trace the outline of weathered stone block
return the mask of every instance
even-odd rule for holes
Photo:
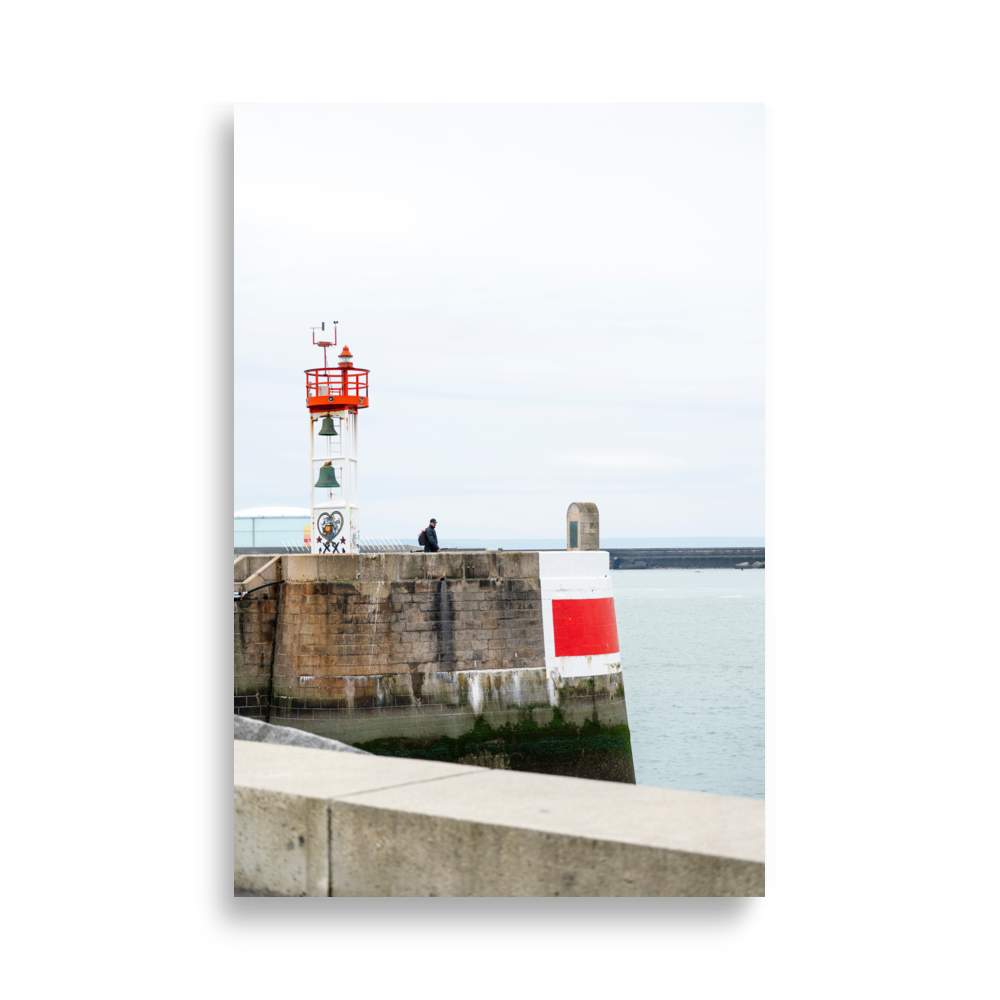
[[[464,576],[466,580],[488,579],[497,575],[495,559],[495,554],[489,553],[469,553],[464,555]]]
[[[503,578],[523,582],[528,579],[533,580],[538,580],[539,576],[538,552],[505,552],[497,554],[498,575]]]

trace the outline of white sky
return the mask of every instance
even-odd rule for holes
[[[558,537],[571,500],[598,503],[603,536],[764,535],[764,119],[762,105],[632,105],[238,105],[235,158],[235,509],[263,505],[308,506],[308,424],[302,370],[321,364],[321,351],[311,345],[310,327],[335,318],[358,366],[370,368],[371,408],[360,415],[361,531],[409,538],[433,515],[440,520],[442,537]]]

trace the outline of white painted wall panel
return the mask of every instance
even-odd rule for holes
[[[556,657],[555,652],[552,603],[554,599],[570,600],[613,597],[613,588],[610,576],[609,553],[605,551],[590,552],[539,552],[539,572],[541,587],[544,645],[547,676],[553,679],[596,676],[621,671],[621,653],[584,656]]]

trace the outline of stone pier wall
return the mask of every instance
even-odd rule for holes
[[[278,615],[279,587],[273,587],[240,601],[234,601],[234,713],[245,717],[268,721],[271,693],[271,672]]]
[[[549,556],[535,552],[485,553],[387,553],[368,555],[288,555],[276,560],[272,575],[282,582],[236,601],[235,712],[356,745],[373,753],[634,782],[620,655],[555,657],[551,631],[552,599],[538,564]],[[580,568],[584,597],[592,596],[594,567],[580,560],[603,556],[605,572],[597,583],[608,588],[605,553],[572,554],[569,574]],[[259,713],[265,682],[269,692],[266,715]]]

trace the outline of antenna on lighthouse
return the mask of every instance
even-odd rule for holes
[[[314,345],[323,347],[324,356],[324,368],[327,368],[327,359],[326,350],[328,347],[337,345],[337,325],[338,321],[333,321],[334,333],[334,339],[330,341],[323,340],[317,341],[315,335],[317,329],[324,333],[325,329],[325,321],[322,320],[320,328],[311,327],[312,337]]]

